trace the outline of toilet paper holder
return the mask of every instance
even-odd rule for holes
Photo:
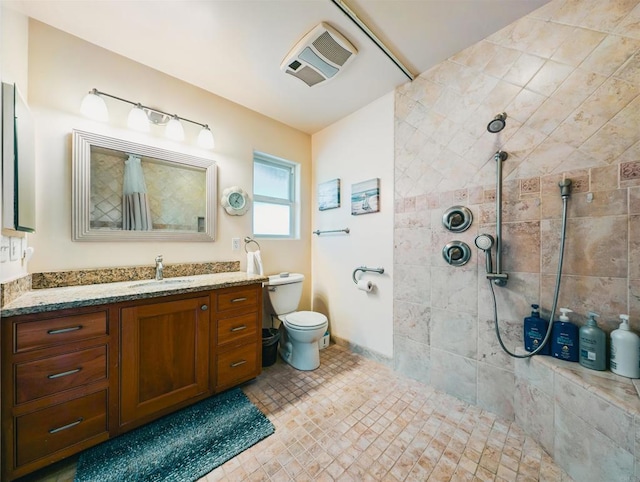
[[[353,280],[356,285],[358,284],[358,281],[356,277],[356,273],[359,271],[366,272],[375,272],[381,274],[385,273],[384,272],[384,268],[380,267],[381,268],[372,268],[364,266],[360,266],[360,267],[355,268],[353,272],[352,277]]]

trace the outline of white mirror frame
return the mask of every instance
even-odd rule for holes
[[[79,130],[73,129],[72,138],[72,241],[105,242],[136,241],[141,242],[169,241],[180,242],[210,242],[215,240],[215,233],[217,206],[217,182],[215,161],[186,154]],[[204,232],[149,231],[107,230],[90,229],[91,203],[90,181],[91,163],[91,146],[116,150],[148,157],[183,165],[205,169],[206,181],[206,224]]]

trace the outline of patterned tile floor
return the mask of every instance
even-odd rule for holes
[[[311,372],[297,371],[280,360],[274,365],[265,369],[258,379],[244,386],[245,393],[274,423],[276,430],[274,434],[213,471],[198,482],[237,481],[508,481],[520,482],[541,481],[573,481],[535,441],[525,435],[517,425],[413,380],[402,377],[388,368],[335,345],[321,351],[321,367]],[[76,463],[71,459],[28,480],[52,482],[72,481]]]

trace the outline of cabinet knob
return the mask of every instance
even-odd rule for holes
[[[201,306],[201,310],[204,311],[208,310],[208,305],[204,304]]]

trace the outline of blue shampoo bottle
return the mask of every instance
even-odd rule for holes
[[[531,304],[532,310],[530,316],[524,318],[524,347],[528,352],[532,352],[538,348],[543,341],[548,329],[549,325],[548,321],[541,318],[539,311],[539,305],[535,304]],[[538,354],[543,355],[551,355],[551,338]]]
[[[567,308],[560,308],[561,314],[559,320],[553,323],[552,332],[552,343],[551,350],[553,356],[559,359],[567,361],[578,362],[579,358],[579,350],[578,327],[574,324],[570,322],[567,314],[573,311]]]

